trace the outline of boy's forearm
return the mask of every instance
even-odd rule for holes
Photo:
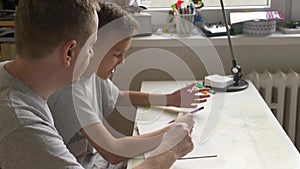
[[[132,136],[135,138],[148,138],[160,135],[161,138],[165,132],[170,128],[170,124],[169,126],[167,126],[161,129],[148,133],[140,135]]]
[[[120,93],[117,101],[117,105],[122,106],[126,106],[130,105],[137,106],[151,106],[149,105],[156,106],[165,106],[172,105],[171,102],[169,95],[163,94],[151,94],[142,92],[132,91],[120,91]]]
[[[109,132],[105,129],[103,125],[98,123],[99,124],[94,124],[87,126],[80,130],[83,135],[97,150],[101,150],[101,148],[105,149],[106,151],[119,156],[126,157],[133,157],[137,155],[139,155],[145,152],[153,149],[157,147],[161,142],[162,137],[163,133],[159,134],[149,137],[141,138],[129,137],[125,137],[115,138],[111,136]]]

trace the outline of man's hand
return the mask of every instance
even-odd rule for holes
[[[156,148],[151,156],[155,156],[170,152],[175,154],[176,158],[177,159],[185,155],[190,152],[193,148],[193,143],[190,134],[190,130],[187,125],[188,124],[182,123],[175,123],[177,124],[173,124],[171,128],[163,135],[161,144]]]
[[[192,139],[190,135],[191,134],[189,134],[184,137],[186,138],[183,138],[181,142],[176,145],[176,146],[171,149],[171,152],[172,150],[175,154],[177,160],[178,159],[186,155],[193,150],[194,146],[193,141],[192,143]]]

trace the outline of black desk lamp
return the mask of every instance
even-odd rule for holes
[[[226,88],[225,90],[228,92],[231,92],[243,90],[247,88],[248,86],[248,82],[242,79],[242,72],[241,74],[242,69],[237,63],[237,62],[234,55],[233,48],[231,40],[230,31],[228,27],[228,24],[226,16],[224,7],[223,0],[220,0],[220,2],[222,9],[223,16],[227,33],[227,37],[230,51],[230,53],[232,57],[232,66],[231,71],[233,74],[234,83]]]

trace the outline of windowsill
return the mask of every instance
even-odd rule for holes
[[[232,6],[226,7],[226,10],[237,10],[246,9],[251,10],[266,9],[270,9],[270,5],[264,5],[252,6],[248,5],[250,6]],[[170,9],[170,7],[149,7],[148,9],[143,12],[168,12]],[[200,9],[202,10],[200,11],[220,10],[221,10],[221,6],[212,6],[208,7],[206,6]]]
[[[170,33],[161,35],[153,34],[151,36],[139,37],[134,37],[132,44],[133,47],[173,47],[184,46],[184,43],[190,44],[194,44],[196,46],[209,46],[212,44],[215,46],[221,46],[228,45],[227,36],[211,37],[208,38],[201,35],[195,35],[188,37],[180,37],[176,34],[168,34]],[[233,46],[264,45],[300,45],[300,34],[282,34],[281,32],[277,32],[269,36],[258,37],[243,35],[235,35],[231,36]]]

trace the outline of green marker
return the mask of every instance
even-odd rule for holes
[[[196,87],[201,88],[205,88],[207,87],[197,82],[196,85]],[[216,92],[214,90],[210,89],[208,92],[212,94],[215,94]]]

